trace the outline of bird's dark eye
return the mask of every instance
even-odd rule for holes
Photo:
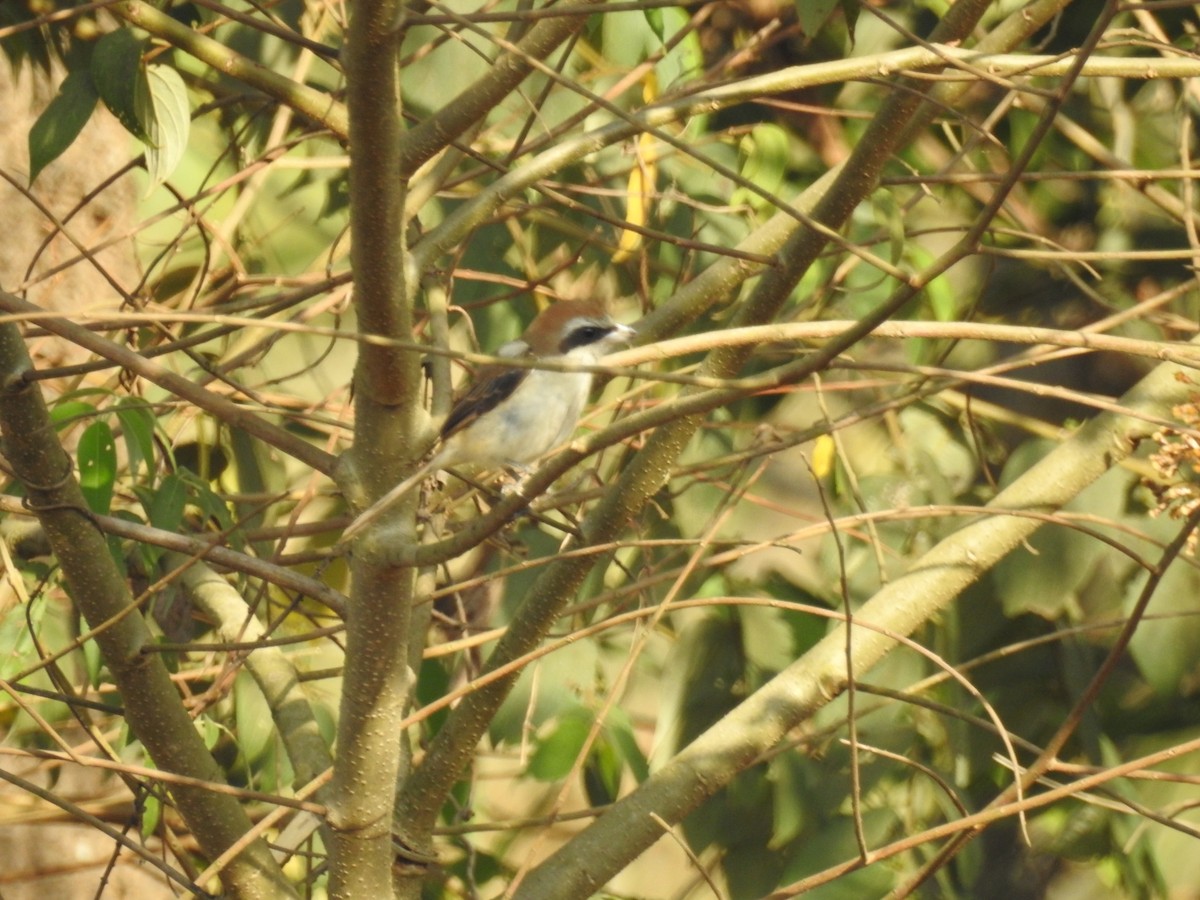
[[[601,340],[613,330],[612,326],[593,324],[585,324],[571,329],[565,336],[560,347],[560,353],[565,354],[573,349],[591,344]]]

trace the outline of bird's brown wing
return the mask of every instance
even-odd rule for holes
[[[500,366],[493,366],[481,370],[471,388],[457,401],[442,426],[441,437],[444,441],[476,420],[482,415],[493,409],[514,392],[531,370],[526,368],[512,368]]]

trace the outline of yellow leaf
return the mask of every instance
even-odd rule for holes
[[[628,224],[642,228],[647,221],[650,195],[656,181],[656,150],[653,136],[644,133],[640,136],[636,146],[637,160],[629,175],[626,204],[627,208],[625,220]],[[619,263],[628,259],[642,244],[642,235],[637,231],[625,228],[618,239],[618,249],[613,258],[613,263]]]
[[[812,468],[816,477],[823,478],[827,476],[832,472],[836,454],[835,443],[831,435],[822,435],[815,440],[812,455]]]

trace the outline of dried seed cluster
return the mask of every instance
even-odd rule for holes
[[[1149,512],[1153,516],[1165,514],[1174,519],[1183,520],[1191,516],[1200,505],[1200,412],[1200,394],[1195,394],[1190,401],[1172,408],[1172,414],[1188,430],[1164,428],[1152,435],[1158,449],[1148,458],[1158,477],[1156,481],[1147,481],[1147,485],[1157,498],[1157,506]],[[1188,541],[1188,553],[1194,553],[1199,536],[1194,531]]]

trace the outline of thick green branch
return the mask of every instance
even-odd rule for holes
[[[318,728],[309,699],[300,683],[297,671],[279,647],[264,646],[249,653],[244,660],[246,668],[265,697],[293,768],[296,788],[307,784],[332,765],[332,758]],[[232,642],[254,642],[264,637],[264,629],[239,593],[223,578],[206,565],[182,554],[172,553],[164,558],[168,569],[181,569],[180,582],[198,608],[215,622],[215,630],[220,640]]]
[[[346,649],[334,776],[328,795],[328,823],[333,835],[330,859],[330,895],[378,900],[396,895],[392,880],[392,800],[396,781],[403,776],[400,726],[416,679],[409,658],[414,582],[412,570],[397,570],[357,553],[352,561],[353,590],[347,618]],[[405,184],[399,176],[401,135],[398,42],[393,30],[403,4],[394,0],[361,0],[352,5],[345,62],[350,123],[350,208],[356,309],[359,329],[364,334],[411,342],[415,277],[407,266],[403,224]],[[348,495],[357,500],[378,498],[419,456],[425,418],[420,405],[420,377],[418,353],[362,343],[355,375],[355,442],[342,471]],[[394,514],[404,519],[403,531],[412,532],[412,505],[398,504]],[[419,883],[414,879],[398,886],[405,896],[419,895]]]
[[[216,71],[257,89],[331,131],[336,136],[344,139],[347,135],[347,120],[345,107],[326,93],[300,84],[245,57],[219,42],[182,23],[142,0],[125,0],[109,8],[129,22],[212,67]]]
[[[40,390],[25,379],[33,367],[17,327],[0,323],[0,444],[11,468],[24,487],[29,504],[40,520],[73,600],[92,629],[107,624],[95,638],[121,695],[127,721],[158,768],[213,782],[224,782],[223,774],[202,743],[159,654],[143,652],[154,641],[139,612],[133,608],[129,588],[114,564],[105,537],[91,519],[68,457],[58,441]],[[170,788],[180,811],[207,856],[215,858],[239,841],[250,828],[250,821],[235,798],[182,784]],[[222,873],[228,891],[237,897],[270,898],[294,895],[263,841],[252,842]]]
[[[871,78],[890,73],[926,71],[945,67],[949,62],[973,66],[996,78],[1031,74],[1058,76],[1071,69],[1075,58],[1000,54],[999,37],[1020,39],[1028,34],[999,29],[986,38],[987,52],[947,46],[905,48],[875,55],[793,67],[680,97],[668,98],[617,121],[560,142],[496,180],[448,216],[412,247],[416,264],[423,268],[456,246],[509,199],[582,158],[638,134],[696,115],[736,106],[766,96],[859,78]],[[1131,57],[1113,58],[1089,57],[1080,72],[1086,78],[1122,75],[1144,78],[1197,77],[1200,73],[1200,63],[1192,59]],[[1042,23],[1069,0],[1045,0],[1013,17],[1029,24]],[[964,73],[963,80],[946,85],[937,94],[948,97],[959,95],[980,78]]]
[[[398,826],[412,845],[426,849],[437,812],[516,677],[513,673],[467,696],[451,714],[432,744],[421,767],[416,770],[402,790],[397,805]],[[669,477],[674,462],[702,419],[694,414],[668,423],[655,432],[583,524],[584,545],[611,541]],[[896,150],[896,143],[923,98],[914,85],[912,90],[894,92],[825,197],[816,205],[816,219],[836,229],[875,186],[882,167]],[[544,638],[591,568],[591,558],[564,558],[547,567],[487,663],[490,670],[528,653]],[[780,249],[777,266],[768,270],[739,312],[737,325],[770,321],[826,241],[823,233],[801,228]],[[959,2],[938,29],[938,40],[966,37],[989,3],[984,0]],[[715,349],[701,369],[702,375],[719,378],[733,377],[751,351],[741,346]],[[871,327],[865,321],[814,355],[813,366],[833,357]],[[570,890],[556,896],[585,896]]]
[[[840,693],[848,682],[845,627],[838,628],[678,754],[672,761],[529,875],[518,896],[526,897],[585,896],[630,862],[663,833],[652,814],[676,823]],[[859,678],[898,644],[890,635],[908,635],[946,606],[1042,525],[1043,519],[1000,514],[982,517],[941,542],[913,565],[905,575],[887,585],[856,613],[852,641],[854,674]],[[1156,428],[1145,419],[1170,415],[1171,407],[1187,400],[1193,389],[1184,368],[1164,363],[1119,401],[1130,415],[1106,413],[1095,418],[991,501],[987,507],[1047,514],[1061,508],[1130,452]]]
[[[599,820],[555,855],[561,862],[550,861],[538,867],[522,887],[522,895],[536,898],[557,896],[569,878],[568,893],[598,887],[661,835],[661,818],[653,818],[635,800],[641,789],[629,798],[631,808],[624,819],[602,828]],[[896,142],[915,132],[916,122],[930,113],[930,106],[921,112],[922,98],[913,84],[913,90],[892,95],[845,166],[830,194],[817,206],[816,217],[830,227],[839,227],[857,205],[856,191],[873,187]],[[808,362],[817,365],[839,353],[897,311],[901,303],[973,246],[1051,126],[1054,113],[1079,71],[1081,60],[1076,60],[1068,79],[1035,128],[1006,181],[959,244],[941,260],[816,353]],[[703,750],[684,767],[667,766],[651,803],[656,804],[668,793],[671,801],[647,807],[670,823],[676,823],[755,759],[763,749],[750,750],[754,740],[743,740],[728,757]],[[823,243],[821,235],[803,228],[783,247],[780,266],[768,271],[736,315],[734,325],[754,324],[774,315],[789,289],[789,274],[812,262]],[[766,710],[757,704],[750,716],[762,725],[757,733],[771,732],[772,744],[799,721],[780,714],[778,698],[771,699]],[[964,3],[958,3],[937,30],[939,39],[946,39],[948,30],[962,27],[981,15],[986,5]],[[822,642],[824,664],[836,657],[845,672],[845,636],[838,643]],[[712,354],[703,369],[741,358],[740,348],[720,348]],[[815,679],[808,685],[817,697],[834,695],[827,681]],[[728,716],[710,731],[721,736],[738,733],[739,725],[730,725]],[[1020,493],[1004,492],[996,503],[1022,509]],[[622,831],[623,843],[619,852],[613,854],[610,827]],[[874,658],[864,658],[864,667],[881,657],[892,642],[885,637]],[[1003,555],[1017,543],[1018,538],[1009,543],[999,539],[991,546]],[[670,435],[679,424],[673,423],[652,437],[647,452],[662,434]],[[980,573],[967,566],[959,591]],[[1103,28],[1098,25],[1091,38],[1093,47]],[[606,844],[607,854],[597,853],[597,842]],[[1107,466],[1107,455],[1101,455],[1100,472]],[[943,575],[941,560],[931,567]],[[653,836],[646,831],[645,825],[656,827]],[[905,634],[924,619],[911,622]],[[1037,524],[1021,521],[1032,530]]]

